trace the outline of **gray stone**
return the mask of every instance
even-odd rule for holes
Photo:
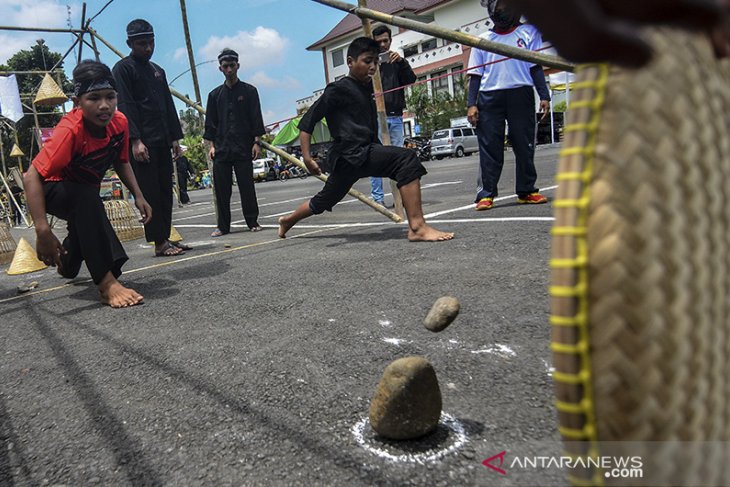
[[[430,363],[422,357],[406,357],[394,361],[386,368],[372,400],[369,412],[370,423],[374,431],[385,438],[400,440],[415,439],[433,431],[438,424],[441,413],[442,399],[436,374]]]
[[[458,315],[460,308],[460,303],[455,297],[445,296],[438,299],[434,304],[425,319],[423,323],[426,328],[433,332],[440,332],[450,325]]]

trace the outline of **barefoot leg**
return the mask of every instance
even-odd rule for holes
[[[400,191],[407,216],[409,225],[408,238],[411,241],[444,241],[453,239],[454,233],[440,231],[426,224],[423,214],[421,199],[421,195],[420,180],[417,179],[401,187]]]
[[[286,233],[298,222],[303,219],[313,215],[313,213],[309,206],[309,200],[303,203],[292,213],[283,217],[279,218],[278,222],[279,224],[278,236],[281,238],[286,238]]]
[[[134,290],[123,286],[109,271],[98,285],[102,303],[110,306],[113,308],[120,308],[132,306],[142,303],[144,298]]]

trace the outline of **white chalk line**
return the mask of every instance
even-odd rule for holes
[[[437,451],[427,453],[395,455],[387,451],[374,447],[367,442],[364,436],[364,431],[365,427],[369,422],[369,418],[364,418],[353,426],[352,433],[355,441],[367,451],[379,457],[392,462],[424,464],[430,462],[434,462],[450,454],[455,452],[467,442],[468,438],[463,424],[449,414],[442,412],[439,423],[451,431],[455,436],[452,444],[447,447]]]

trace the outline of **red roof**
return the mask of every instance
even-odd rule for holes
[[[367,4],[367,8],[389,14],[396,14],[406,11],[418,14],[435,6],[451,0],[369,0]],[[353,32],[362,28],[362,20],[354,14],[347,14],[327,35],[307,48],[309,50],[314,50],[319,49],[320,45],[336,38]]]

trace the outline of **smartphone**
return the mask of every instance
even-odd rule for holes
[[[389,63],[390,61],[390,52],[384,52],[379,54],[379,62],[380,64]]]

